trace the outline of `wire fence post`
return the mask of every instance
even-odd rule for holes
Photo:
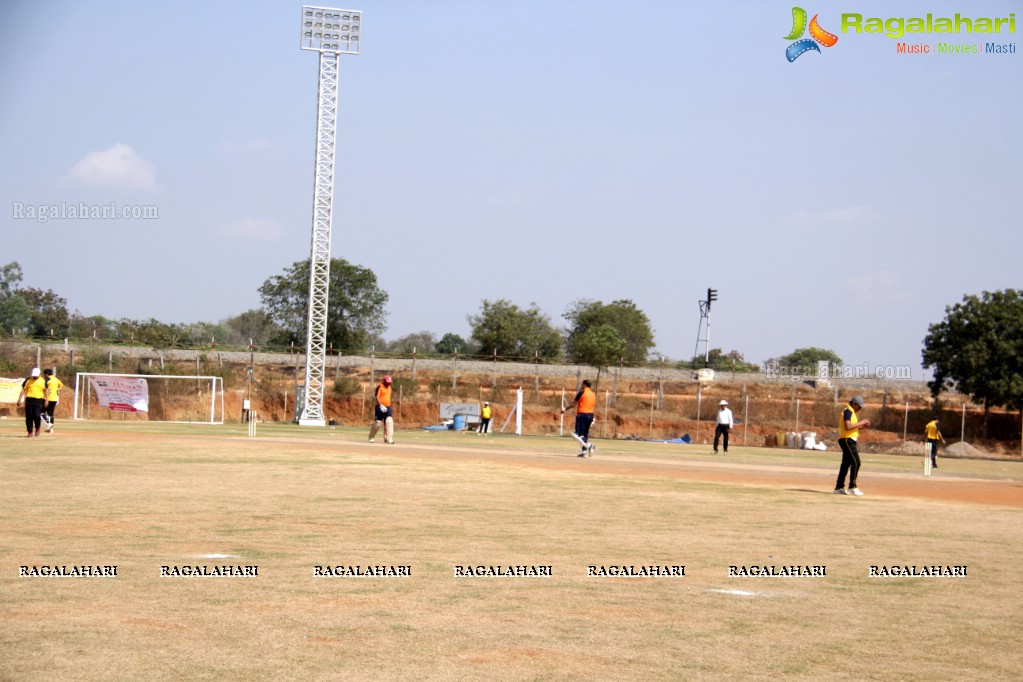
[[[743,416],[744,433],[743,440],[744,446],[747,445],[748,416],[748,412],[749,396],[747,392],[745,396],[744,417]],[[745,385],[744,387],[744,394],[745,392]]]

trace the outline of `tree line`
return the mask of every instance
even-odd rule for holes
[[[475,356],[505,360],[568,361],[602,370],[619,364],[638,365],[648,364],[655,337],[648,316],[630,300],[600,301],[581,299],[572,303],[563,315],[566,325],[561,329],[534,303],[524,308],[506,299],[483,300],[477,313],[466,316],[472,332],[468,340],[450,331],[439,338],[428,330],[387,341],[382,335],[386,328],[388,294],[380,288],[373,270],[334,257],[330,267],[327,341],[332,351],[343,353],[380,352]],[[0,267],[0,329],[4,335],[85,339],[139,344],[157,348],[219,346],[256,348],[305,347],[310,263],[305,259],[268,278],[258,289],[262,306],[213,323],[171,324],[156,320],[108,319],[100,315],[88,317],[68,310],[67,300],[52,291],[22,286],[23,271],[16,261]],[[930,388],[935,397],[953,388],[988,409],[995,407],[1023,410],[1023,293],[1010,289],[965,296],[962,302],[947,307],[944,320],[930,325],[922,344],[923,368],[934,370]],[[736,371],[758,371],[760,367],[745,360],[740,352],[717,349],[674,365]],[[809,347],[767,361],[768,365],[782,367],[813,367],[822,359],[834,368],[843,362],[832,350]]]

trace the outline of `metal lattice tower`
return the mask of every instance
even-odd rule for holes
[[[710,315],[712,302],[717,300],[717,290],[708,288],[706,300],[699,301],[701,317],[698,330],[696,346],[694,352],[694,358],[699,355],[700,342],[703,341],[704,347],[704,367],[709,367],[710,333]],[[704,320],[706,320],[706,335],[701,339],[700,334],[704,327]]]
[[[341,54],[359,54],[361,19],[361,11],[303,6],[301,49],[319,51],[319,73],[316,148],[307,335],[304,405],[299,417],[299,425],[324,426],[323,401],[327,338],[329,279],[331,249],[332,215],[335,161],[339,63]]]

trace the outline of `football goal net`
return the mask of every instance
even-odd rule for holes
[[[103,420],[224,424],[224,396],[222,377],[93,373],[76,373],[75,384],[74,420]]]

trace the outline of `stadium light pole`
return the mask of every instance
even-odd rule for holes
[[[319,52],[319,73],[316,146],[310,272],[304,399],[298,423],[305,426],[324,426],[323,401],[326,346],[334,177],[335,163],[339,60],[341,54],[359,54],[361,31],[361,11],[309,6],[302,7],[301,49]]]
[[[707,288],[707,299],[699,301],[700,315],[696,345],[694,351],[694,358],[699,355],[699,345],[702,340],[705,347],[705,369],[709,366],[710,323],[710,314],[712,302],[717,300],[717,289]],[[704,329],[704,320],[706,320],[706,327],[705,325],[706,336],[701,339],[701,334]]]
[[[706,317],[707,321],[706,326],[705,364],[705,368],[709,367],[710,327],[711,323],[710,319],[711,307],[713,301],[717,300],[717,291],[709,287],[707,291],[706,308]]]

